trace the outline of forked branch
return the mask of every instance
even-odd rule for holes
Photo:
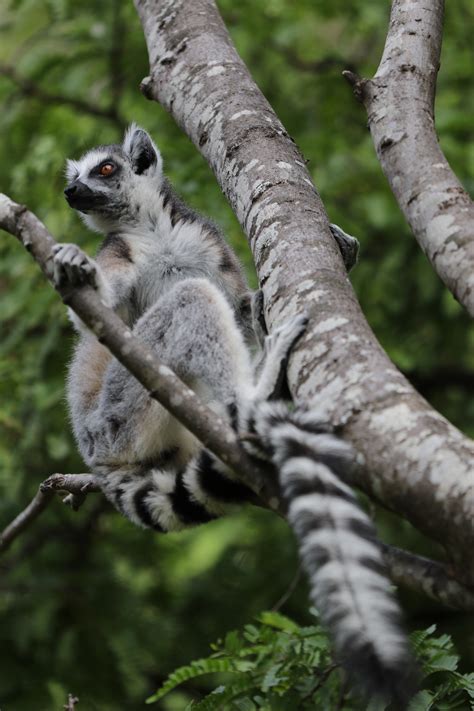
[[[310,317],[309,329],[297,345],[289,364],[289,385],[296,402],[317,408],[323,417],[339,428],[366,460],[350,483],[355,484],[447,547],[460,577],[474,585],[474,443],[453,427],[416,392],[391,363],[368,326],[350,284],[329,227],[327,216],[302,156],[256,84],[236,50],[213,0],[134,0],[147,38],[151,74],[141,84],[146,97],[160,102],[168,110],[207,159],[247,235],[265,299],[265,314],[269,330],[294,314],[306,311]]]
[[[367,110],[369,126],[380,163],[395,196],[416,238],[440,277],[459,302],[474,316],[474,205],[468,194],[452,171],[439,145],[435,129],[434,106],[437,73],[439,69],[443,26],[444,0],[393,0],[389,29],[381,62],[373,79],[362,79],[349,71],[343,73]]]
[[[134,373],[151,394],[187,426],[191,416],[190,429],[203,441],[217,443],[213,450],[224,461],[241,465],[238,469],[243,480],[261,495],[262,501],[270,507],[278,508],[276,483],[265,478],[240,448],[235,433],[204,406],[190,390],[167,368],[158,362],[155,355],[140,344],[114,312],[101,304],[94,290],[89,287],[81,287],[69,292],[58,289],[63,300],[70,305],[99,338],[130,371]],[[410,553],[401,552],[398,556],[393,554],[387,558],[390,573],[393,565],[394,579],[421,591],[433,598],[462,609],[470,609],[474,598],[469,590],[449,576],[440,564],[425,560],[422,566]],[[69,492],[64,501],[77,510],[89,492],[101,491],[91,474],[55,474],[43,482],[33,500],[5,529],[0,536],[0,551],[6,551],[12,543],[47,507],[57,492]],[[55,242],[42,223],[23,206],[17,204],[0,194],[0,227],[15,235],[33,255],[46,275],[51,280],[51,254]],[[180,398],[187,403],[184,418],[182,414]],[[438,594],[439,585],[446,580],[445,592]],[[242,474],[242,463],[249,466]]]

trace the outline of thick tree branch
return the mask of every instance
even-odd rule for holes
[[[139,381],[149,391],[151,396],[165,407],[220,459],[238,473],[240,478],[261,497],[266,506],[277,509],[280,505],[276,480],[250,460],[240,445],[238,436],[229,425],[199,400],[196,394],[183,383],[170,369],[159,361],[154,352],[138,341],[120,318],[101,302],[94,289],[88,286],[72,289],[56,288],[64,303],[71,307],[96,335],[99,341],[108,347],[115,356]],[[14,202],[0,193],[0,227],[16,236],[37,261],[46,277],[51,281],[53,271],[52,258],[52,249],[56,243],[39,219],[25,207]]]
[[[375,77],[370,80],[362,80],[351,72],[344,73],[367,110],[370,129],[379,160],[396,198],[420,245],[438,274],[459,302],[474,316],[474,204],[452,171],[438,143],[434,120],[434,101],[442,38],[444,0],[393,0],[389,29],[382,58]]]
[[[474,444],[453,427],[422,399],[390,362],[367,325],[347,277],[339,253],[330,232],[326,213],[298,150],[250,76],[237,53],[212,0],[135,0],[147,41],[151,70],[141,87],[147,97],[161,102],[207,158],[249,238],[265,300],[267,322],[270,327],[297,312],[308,311],[311,319],[307,334],[298,344],[289,366],[290,389],[298,401],[318,407],[322,415],[343,428],[343,433],[364,456],[366,467],[360,467],[351,481],[409,519],[414,525],[447,546],[465,581],[474,581]]]

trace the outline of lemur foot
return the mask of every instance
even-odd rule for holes
[[[293,316],[266,336],[264,343],[264,350],[267,358],[270,357],[274,358],[277,357],[287,362],[290,354],[294,346],[305,331],[309,320],[308,314],[304,313]]]
[[[53,249],[54,273],[53,277],[54,281],[57,286],[82,286],[87,284],[97,289],[97,269],[93,260],[87,255],[75,244],[66,243],[64,244],[57,244]]]
[[[256,390],[251,403],[242,411],[238,421],[238,429],[243,443],[249,454],[259,458],[268,459],[268,455],[261,446],[253,425],[255,409],[263,402],[292,398],[287,388],[286,374],[288,359],[295,344],[304,333],[309,319],[307,315],[303,313],[292,317],[265,338],[262,363],[259,367],[260,371]]]
[[[340,227],[335,224],[330,224],[331,232],[337,243],[343,259],[346,268],[348,272],[357,264],[360,245],[357,239],[343,231]]]
[[[257,401],[284,399],[289,397],[286,378],[286,374],[289,357],[296,343],[304,333],[309,319],[304,312],[289,319],[265,338],[264,345],[264,362],[260,376],[256,396]]]

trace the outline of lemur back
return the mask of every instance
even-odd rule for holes
[[[66,198],[89,226],[107,235],[94,261],[73,244],[58,245],[55,252],[55,279],[78,286],[85,283],[94,285],[103,301],[121,315],[137,338],[142,340],[217,412],[241,432],[251,431],[257,436],[256,456],[263,456],[276,467],[304,564],[310,578],[312,596],[333,639],[336,654],[348,669],[356,670],[361,687],[400,700],[407,694],[412,665],[404,634],[400,631],[400,613],[388,583],[373,526],[339,476],[354,461],[351,447],[331,434],[331,428],[313,412],[293,411],[278,401],[290,350],[306,329],[306,316],[297,316],[265,338],[263,355],[256,369],[249,351],[249,291],[238,260],[215,226],[185,206],[163,176],[160,154],[149,135],[134,125],[127,132],[122,145],[102,146],[87,153],[79,162],[68,161]],[[150,396],[132,375],[100,344],[75,315],[71,317],[80,335],[68,375],[68,397],[71,420],[79,449],[105,495],[116,508],[136,524],[164,533],[211,520],[256,497],[247,487]]]

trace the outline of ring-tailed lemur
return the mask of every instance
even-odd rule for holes
[[[357,671],[363,687],[401,698],[411,670],[410,657],[400,623],[400,613],[387,579],[372,525],[339,475],[353,462],[353,452],[315,413],[289,409],[276,401],[290,350],[305,328],[307,317],[298,316],[266,338],[263,362],[257,369],[257,382],[245,338],[248,334],[248,288],[236,257],[215,226],[182,204],[163,175],[161,155],[147,133],[134,125],[127,131],[122,145],[101,146],[86,153],[79,161],[68,161],[66,197],[69,205],[80,212],[88,226],[107,234],[94,261],[73,244],[61,244],[54,249],[55,278],[58,283],[92,284],[106,304],[115,309],[148,346],[212,407],[242,431],[252,430],[260,439],[262,449],[278,468],[283,493],[311,583],[312,597],[332,637],[337,655],[348,669]],[[80,336],[68,374],[68,399],[73,430],[81,453],[108,499],[134,523],[162,532],[178,530],[223,515],[237,503],[253,500],[254,494],[146,392],[140,384],[73,315]],[[339,242],[346,238],[334,228]]]

